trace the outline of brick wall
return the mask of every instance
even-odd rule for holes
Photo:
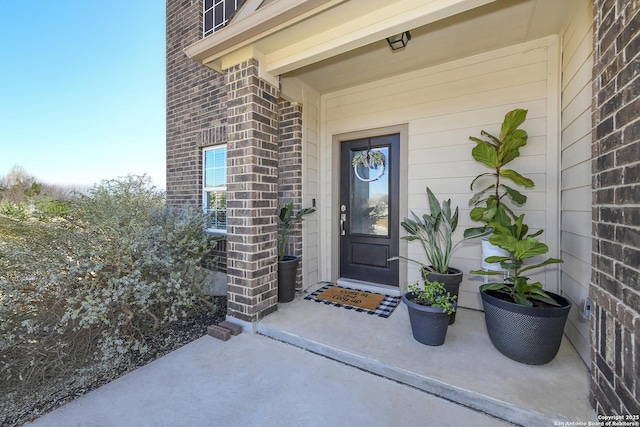
[[[593,245],[590,295],[594,303],[591,322],[592,368],[592,402],[598,414],[640,414],[640,162],[640,36],[640,0],[596,0],[594,11],[594,74],[592,170],[593,174]]]
[[[277,187],[278,167],[278,89],[258,78],[258,64],[256,60],[251,60],[224,71],[228,96],[227,195],[227,228],[228,232],[227,251],[228,299],[227,303],[228,315],[247,322],[255,322],[277,309],[277,225],[278,191]]]
[[[202,38],[202,0],[167,0],[166,8],[167,28],[166,38],[167,134],[166,150],[167,164],[167,205],[179,207],[202,205],[202,148],[227,142],[228,168],[227,198],[228,208],[228,239],[220,245],[216,253],[218,269],[228,273],[228,314],[241,320],[253,322],[277,309],[277,218],[278,196],[283,201],[293,200],[297,209],[301,208],[302,192],[302,128],[301,107],[284,102],[278,105],[278,90],[257,77],[257,62],[253,60],[232,68],[221,75],[187,58],[183,49]],[[299,230],[292,235],[293,253],[302,254],[302,238]],[[279,162],[281,180],[277,182]],[[282,142],[278,153],[278,136]]]
[[[167,0],[166,5],[166,160],[166,197],[168,206],[179,207],[189,206],[202,207],[202,148],[226,142],[226,95],[223,76],[188,58],[182,50],[202,38],[202,0]],[[221,241],[214,252],[216,270],[226,272],[226,242]]]
[[[167,204],[171,206],[202,206],[202,147],[226,142],[226,96],[223,76],[188,58],[183,51],[186,47],[202,38],[202,0],[167,0],[166,5],[166,131],[167,185],[166,190]]]
[[[280,207],[292,200],[294,206],[294,213],[303,208],[302,203],[302,106],[281,100],[278,106],[279,116],[278,143],[278,202]],[[298,222],[290,234],[287,255],[302,256],[302,227]],[[302,261],[298,267],[296,287],[302,288]]]

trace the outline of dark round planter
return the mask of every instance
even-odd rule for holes
[[[527,307],[495,297],[491,293],[480,291],[485,313],[485,319],[489,336],[494,346],[506,356],[519,362],[531,365],[542,365],[548,363],[554,359],[559,350],[563,335],[564,328],[572,302],[561,296],[550,292],[546,292],[559,303],[561,307]]]
[[[293,301],[295,294],[297,272],[299,261],[299,257],[291,256],[284,256],[282,261],[278,261],[278,302],[283,303],[287,303]]]
[[[418,304],[412,301],[415,297],[414,294],[409,292],[402,295],[402,301],[407,305],[409,314],[411,327],[414,339],[423,344],[431,346],[438,346],[444,343],[449,323],[450,315],[444,313],[442,308],[435,308]]]
[[[445,289],[453,296],[459,297],[459,290],[463,275],[462,271],[455,268],[449,267],[447,274],[439,273],[428,271],[423,271],[423,278],[431,282],[436,281],[444,284]],[[454,324],[455,320],[456,313],[452,313],[450,320],[450,324]]]

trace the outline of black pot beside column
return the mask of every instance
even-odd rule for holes
[[[299,263],[299,257],[293,256],[284,256],[282,261],[278,261],[278,302],[283,303],[287,303],[293,301],[295,294],[297,271]]]
[[[292,201],[288,201],[280,210],[278,214],[278,218],[280,222],[280,234],[278,250],[278,302],[285,303],[293,301],[295,294],[297,271],[300,257],[291,255],[285,255],[288,244],[288,240],[295,225],[296,224],[302,222],[304,216],[315,212],[315,208],[303,208],[294,214],[294,206]]]

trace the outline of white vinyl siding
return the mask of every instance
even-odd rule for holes
[[[571,300],[573,304],[565,330],[567,335],[585,362],[589,363],[590,356],[589,335],[589,321],[581,316],[582,301],[588,297],[588,293],[591,271],[591,111],[592,88],[591,83],[593,61],[592,40],[592,16],[591,1],[581,0],[568,21],[569,25],[562,33],[563,56],[562,67],[563,72],[562,89],[561,214],[561,255],[564,262],[561,266],[561,286],[563,294]]]
[[[319,269],[320,219],[321,212],[318,208],[320,199],[319,188],[320,165],[319,160],[319,112],[320,98],[317,93],[305,87],[303,93],[304,97],[303,108],[303,133],[304,137],[303,146],[303,203],[304,207],[310,207],[315,200],[317,210],[316,214],[308,216],[303,223],[303,243],[304,247],[303,258],[304,262],[303,269],[304,280],[302,284],[306,287],[318,283],[320,279]]]
[[[320,190],[320,105],[320,95],[298,79],[285,77],[282,81],[282,96],[292,102],[296,102],[302,105],[303,142],[302,146],[303,166],[303,190],[302,201],[303,207],[312,207],[315,200],[316,213],[306,216],[302,224],[303,248],[302,260],[303,288],[305,289],[320,282],[320,247],[323,237],[320,232],[321,217],[323,213]]]
[[[453,239],[460,240],[464,229],[475,224],[470,221],[468,201],[473,194],[468,185],[476,175],[487,170],[470,156],[474,144],[468,136],[480,136],[481,129],[497,135],[505,113],[516,108],[529,109],[528,117],[523,127],[529,134],[529,142],[521,151],[521,157],[513,162],[513,168],[534,180],[535,188],[524,192],[529,198],[525,207],[516,210],[526,214],[526,221],[532,229],[545,228],[542,238],[550,247],[550,256],[558,256],[558,172],[559,38],[555,36],[486,53],[329,94],[323,96],[324,131],[323,135],[325,172],[323,186],[330,193],[337,173],[333,168],[335,152],[331,147],[332,135],[408,123],[408,208],[419,214],[427,212],[426,186],[430,187],[440,199],[451,198],[453,205],[460,208],[460,224]],[[454,253],[451,266],[461,269],[465,273],[459,301],[462,306],[481,309],[478,291],[482,278],[470,276],[467,271],[480,268],[480,243],[476,241],[463,243]],[[538,277],[552,291],[558,291],[558,267],[552,267]],[[329,194],[324,227],[333,231],[331,218],[337,211]],[[419,244],[408,244],[408,257],[423,258]],[[416,267],[408,265],[407,277],[409,284],[420,277]],[[330,260],[324,260],[323,280],[329,280],[332,274]],[[325,249],[328,256],[337,256],[330,247]]]

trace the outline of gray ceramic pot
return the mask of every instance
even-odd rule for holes
[[[548,363],[554,359],[559,350],[563,335],[564,328],[572,302],[561,296],[550,292],[546,292],[562,306],[558,307],[529,307],[506,301],[495,296],[491,293],[481,291],[486,323],[489,336],[494,346],[507,357],[522,363],[533,365],[540,365]]]
[[[409,291],[402,296],[402,301],[406,304],[408,308],[412,332],[415,339],[420,343],[431,346],[438,346],[444,343],[450,318],[450,315],[444,313],[442,308],[437,308],[421,305],[413,302],[415,295]]]

